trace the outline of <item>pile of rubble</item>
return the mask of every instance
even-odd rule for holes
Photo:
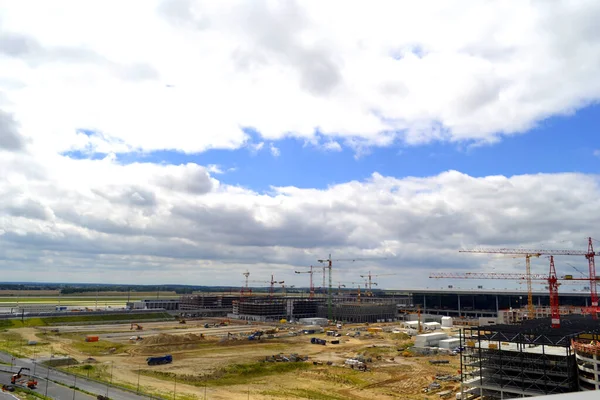
[[[265,361],[268,362],[295,362],[306,361],[308,360],[308,356],[301,356],[295,353],[291,354],[287,356],[282,353],[280,353],[280,354],[268,356],[265,357]]]

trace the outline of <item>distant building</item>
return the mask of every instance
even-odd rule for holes
[[[333,320],[354,323],[360,323],[389,322],[397,320],[397,306],[395,303],[385,299],[369,299],[369,302],[341,302],[332,304],[331,312]],[[318,305],[317,316],[323,318],[329,318],[329,308],[327,304]]]
[[[49,304],[20,304],[13,309],[15,314],[30,313],[51,313],[56,312],[57,305]]]
[[[171,311],[174,310],[179,310],[179,306],[180,302],[178,299],[147,299],[137,302],[130,302],[126,304],[126,308],[133,310],[152,309],[162,309]]]

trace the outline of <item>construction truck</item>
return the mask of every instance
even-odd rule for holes
[[[148,357],[146,361],[148,365],[159,365],[172,363],[173,359],[171,354],[163,356],[157,357]]]
[[[29,371],[30,369],[26,367],[21,367],[17,373],[12,375],[11,380],[11,384],[16,385],[20,385],[25,386],[30,389],[35,389],[37,386],[38,382],[32,377],[27,378],[23,377],[22,372],[25,371]]]
[[[130,330],[134,330],[135,327],[135,330],[143,330],[143,327],[142,326],[138,324],[132,323],[130,329]]]
[[[260,331],[255,331],[257,332],[254,332],[250,335],[248,336],[248,340],[256,340],[260,339],[264,332]]]

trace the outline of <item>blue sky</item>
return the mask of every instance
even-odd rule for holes
[[[498,143],[480,146],[469,146],[464,143],[434,143],[426,145],[409,146],[401,144],[386,148],[372,148],[369,154],[356,158],[353,150],[347,147],[339,152],[322,150],[297,139],[285,139],[273,142],[267,142],[259,152],[253,152],[246,148],[235,150],[211,150],[201,154],[186,154],[170,151],[154,152],[144,156],[137,154],[121,154],[118,159],[124,163],[139,161],[178,164],[192,162],[202,165],[217,164],[227,172],[217,178],[225,183],[239,185],[259,191],[268,191],[270,186],[293,186],[309,188],[323,188],[336,183],[367,179],[374,171],[386,176],[404,177],[409,176],[425,177],[453,169],[477,177],[496,175],[509,176],[523,174],[569,172],[596,173],[600,164],[600,158],[593,152],[599,148],[597,130],[600,125],[600,105],[594,105],[583,109],[572,115],[549,118],[527,133],[505,137]],[[271,143],[280,150],[280,157],[274,157],[268,149]],[[253,134],[253,142],[262,141],[259,135]]]
[[[458,0],[441,2],[387,2],[346,4],[341,17],[338,8],[300,1],[291,13],[287,2],[266,2],[263,8],[223,2],[203,11],[156,9],[153,2],[138,2],[128,8],[107,6],[103,1],[63,10],[51,2],[41,2],[36,13],[53,18],[32,19],[31,8],[14,1],[0,11],[4,31],[16,40],[11,51],[0,52],[3,65],[0,93],[0,191],[8,199],[0,204],[0,263],[20,281],[32,276],[49,281],[72,273],[73,282],[84,267],[90,281],[121,280],[123,276],[106,277],[97,265],[129,272],[129,278],[150,283],[186,280],[193,269],[193,283],[226,284],[250,268],[255,279],[268,279],[275,270],[277,278],[296,283],[303,281],[291,271],[329,253],[337,257],[356,257],[368,254],[399,254],[398,259],[368,265],[377,272],[496,268],[484,258],[457,253],[464,246],[518,246],[568,242],[577,248],[585,236],[597,236],[597,221],[589,216],[600,213],[599,152],[596,131],[600,117],[600,93],[600,42],[595,34],[600,12],[600,2],[515,2],[510,8],[499,2],[466,9]],[[433,142],[410,146],[400,141],[357,157],[352,147],[329,152],[288,136],[312,137],[316,126],[327,132],[319,141],[385,143],[390,132],[407,130],[411,143]],[[421,185],[399,182],[400,192],[386,181],[368,179],[375,173],[394,178],[422,177]],[[474,147],[474,140],[490,141],[500,132],[516,132],[530,125],[536,129],[502,137],[497,143]],[[426,272],[411,277],[410,287],[430,285]],[[277,198],[271,187],[300,187]],[[389,287],[406,285],[404,276],[390,278]],[[240,127],[256,128],[248,143]],[[510,179],[476,179],[499,174]],[[14,263],[31,268],[15,272]],[[202,166],[221,184],[216,186]],[[334,187],[353,180],[358,184]],[[251,149],[263,141],[262,150]]]

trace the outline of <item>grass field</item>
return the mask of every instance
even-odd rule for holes
[[[17,305],[56,305],[76,307],[89,307],[93,308],[97,305],[100,309],[108,307],[115,308],[125,307],[127,301],[138,301],[146,299],[157,299],[156,293],[149,293],[146,295],[138,293],[130,296],[122,293],[116,294],[110,291],[109,293],[99,294],[97,298],[95,294],[86,294],[86,296],[77,295],[57,296],[4,296],[0,297],[0,307],[16,307]],[[159,299],[177,299],[180,297],[172,292],[160,293]]]
[[[96,322],[96,323],[125,321],[135,319],[136,321],[141,320],[161,320],[159,319],[170,320],[174,318],[167,313],[159,312],[155,313],[136,314],[133,316],[129,314],[99,315],[73,315],[54,317],[32,318],[24,319],[22,322],[20,319],[0,320],[0,329],[6,329],[28,327],[46,326],[57,325],[72,323],[85,323]]]
[[[60,290],[0,290],[0,297],[44,297],[48,296],[52,297],[56,297],[60,296]],[[110,296],[127,297],[129,293],[121,291],[101,291],[97,293],[95,292],[73,293],[67,294],[64,296],[73,297],[88,297],[97,295],[100,297]],[[162,291],[158,292],[154,291],[152,292],[129,292],[130,297],[137,297],[152,298],[158,296],[162,298],[163,296],[167,297],[172,296],[178,297],[179,295],[173,291]]]

